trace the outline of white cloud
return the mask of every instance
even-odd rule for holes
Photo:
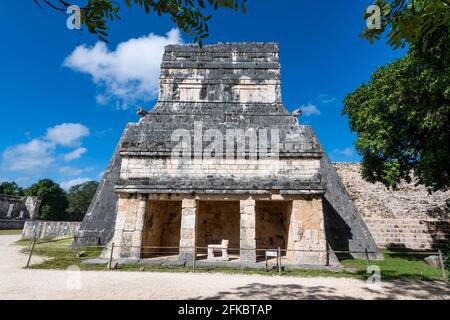
[[[334,149],[333,152],[334,153],[342,155],[349,158],[350,157],[352,157],[354,153],[352,148],[348,147],[347,148],[341,149]]]
[[[93,179],[86,178],[82,178],[80,177],[78,178],[66,181],[61,182],[60,184],[63,189],[68,190],[72,187],[78,185],[79,185],[92,180]]]
[[[124,109],[138,100],[148,101],[157,97],[159,89],[160,66],[165,46],[169,44],[178,44],[182,43],[179,29],[173,29],[164,36],[151,34],[119,43],[116,49],[111,52],[103,42],[97,42],[92,48],[85,45],[78,46],[64,61],[64,66],[80,72],[91,75],[94,83],[98,86],[101,93],[96,97],[97,103],[102,104],[113,102],[117,108]]]
[[[68,176],[78,176],[86,172],[89,172],[94,170],[96,168],[91,167],[83,168],[75,168],[68,166],[62,166],[64,167],[60,167],[58,171],[61,175]]]
[[[307,104],[309,105],[303,105],[299,108],[302,110],[302,114],[307,117],[311,116],[312,115],[320,115],[321,113],[317,106],[312,104]]]
[[[85,149],[87,148],[81,147],[80,147],[71,152],[64,155],[64,160],[67,162],[78,159],[89,150]]]
[[[38,139],[34,139],[27,143],[16,145],[5,150],[3,154],[3,165],[7,170],[17,172],[17,171],[34,172],[38,170],[47,168],[55,161],[53,153],[56,147],[54,143]]]
[[[73,146],[79,146],[81,143],[81,139],[89,135],[90,133],[89,129],[82,124],[74,123],[64,123],[47,129],[46,139],[54,143],[59,145],[68,147]]]
[[[10,147],[5,150],[2,155],[2,169],[11,172],[25,172],[28,176],[31,174],[40,174],[50,167],[57,170],[59,166],[57,159],[64,158],[65,162],[77,159],[87,152],[86,148],[81,147],[81,143],[82,139],[90,134],[89,129],[81,124],[71,123],[65,123],[48,129],[44,137],[35,138],[26,143],[18,144]],[[77,149],[62,156],[57,146],[68,147],[73,147]]]

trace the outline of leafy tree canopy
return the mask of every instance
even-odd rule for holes
[[[43,179],[34,184],[26,190],[26,195],[39,197],[41,201],[40,214],[40,218],[51,221],[62,221],[67,220],[66,214],[66,210],[68,206],[68,202],[66,198],[66,192],[56,183],[49,179]]]
[[[247,0],[124,0],[125,5],[130,8],[134,4],[144,10],[148,14],[151,12],[160,16],[169,16],[173,23],[177,25],[180,29],[194,37],[194,43],[198,43],[202,46],[202,42],[209,34],[208,22],[212,16],[205,13],[210,9],[216,10],[221,9],[231,9],[238,11],[246,12],[245,4]],[[102,40],[107,42],[107,22],[116,19],[120,19],[120,11],[122,7],[120,2],[112,0],[88,0],[86,5],[81,10],[81,24],[85,26],[90,32],[97,35]],[[33,0],[40,7],[47,6],[60,11],[66,12],[68,7],[72,4],[62,0]]]
[[[374,4],[379,6],[381,10],[381,29],[365,29],[361,35],[372,43],[376,39],[380,39],[381,34],[387,32],[388,40],[388,44],[396,49],[402,47],[402,48],[407,44],[413,44],[421,41],[421,50],[427,51],[433,38],[440,34],[442,27],[450,31],[450,4],[449,0],[375,0]],[[366,18],[372,14],[368,13],[365,17]]]
[[[24,195],[24,192],[22,188],[18,186],[16,182],[1,182],[0,185],[0,194],[10,195],[15,196],[20,196]]]
[[[71,187],[67,194],[67,198],[69,203],[67,210],[67,216],[69,220],[76,221],[81,221],[84,217],[88,209],[98,187],[99,183],[95,181],[91,181],[83,184]]]
[[[446,28],[442,28],[429,40],[422,40],[429,42],[431,50],[424,52],[422,48],[423,42],[419,40],[412,46],[406,56],[376,70],[368,83],[361,86],[345,98],[343,111],[349,118],[351,129],[357,133],[356,149],[363,155],[363,176],[370,182],[380,181],[389,187],[395,188],[401,180],[411,181],[411,174],[414,173],[417,178],[417,183],[424,185],[432,191],[449,189],[450,183],[450,44],[450,37]]]

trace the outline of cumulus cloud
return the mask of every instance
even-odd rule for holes
[[[302,114],[307,117],[311,116],[312,115],[320,115],[321,113],[317,106],[312,104],[307,104],[309,105],[303,105],[299,108],[302,110]]]
[[[97,103],[102,104],[113,103],[117,108],[126,109],[131,104],[139,100],[148,101],[157,97],[159,89],[160,66],[165,46],[169,44],[178,44],[182,43],[179,29],[173,29],[164,36],[151,34],[119,43],[115,50],[111,50],[102,42],[97,42],[92,48],[85,45],[78,46],[64,61],[64,66],[76,71],[90,75],[100,91],[96,98]]]
[[[66,181],[61,182],[60,184],[63,189],[68,190],[72,187],[78,185],[91,181],[93,179],[86,178],[82,178],[80,177],[78,178]]]
[[[16,172],[17,171],[33,172],[39,169],[43,169],[47,168],[55,161],[54,157],[55,143],[50,142],[39,139],[32,139],[30,142],[16,145],[5,150],[3,154],[3,165],[7,170]]]
[[[83,137],[89,136],[90,132],[88,128],[81,124],[75,123],[64,123],[47,129],[46,139],[49,141],[62,146],[68,147],[75,146],[79,146]]]
[[[46,136],[35,138],[26,143],[18,144],[10,147],[5,150],[2,155],[2,169],[13,172],[37,173],[42,172],[49,168],[50,166],[58,168],[57,158],[60,159],[61,154],[57,146],[77,148],[76,149],[62,156],[65,161],[71,161],[79,158],[88,151],[81,146],[82,139],[90,134],[89,129],[81,124],[71,123],[65,123],[46,129]]]
[[[80,147],[71,152],[64,155],[64,160],[67,162],[78,159],[89,150],[85,149],[87,148],[81,147]]]
[[[345,157],[352,157],[354,153],[352,148],[348,147],[347,148],[341,149],[335,149],[334,148],[333,153],[339,154]]]

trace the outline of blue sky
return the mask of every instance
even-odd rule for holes
[[[122,20],[111,24],[109,42],[104,48],[99,44],[96,50],[92,49],[98,39],[86,31],[71,31],[66,28],[67,15],[48,9],[38,9],[31,0],[0,3],[0,26],[2,33],[0,84],[1,129],[0,150],[0,180],[14,180],[25,187],[41,178],[52,178],[66,187],[90,179],[98,180],[108,163],[117,142],[127,122],[136,122],[135,107],[140,103],[150,110],[155,101],[154,86],[157,80],[158,57],[144,55],[136,61],[149,61],[149,67],[144,70],[122,60],[130,57],[141,44],[146,48],[169,41],[192,42],[191,37],[174,31],[167,35],[174,27],[169,19],[145,14],[136,8],[122,10]],[[360,84],[367,81],[375,68],[403,55],[401,50],[394,51],[382,41],[372,45],[358,36],[366,24],[362,17],[369,0],[332,1],[286,0],[277,2],[269,0],[249,0],[247,14],[221,11],[215,14],[210,24],[210,36],[205,43],[251,41],[274,41],[280,43],[280,56],[282,67],[282,91],[284,104],[291,110],[301,106],[312,113],[300,121],[312,126],[333,161],[356,161],[360,159],[353,147],[355,136],[349,131],[347,119],[341,115],[343,98]],[[123,49],[120,54],[114,50],[121,42]],[[104,69],[102,59],[109,60],[109,67]],[[99,59],[95,65],[90,64],[91,58]],[[81,45],[85,45],[75,55],[74,50]],[[142,41],[129,41],[140,36]],[[84,1],[72,1],[80,5]]]

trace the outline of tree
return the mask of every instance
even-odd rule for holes
[[[39,197],[41,201],[40,214],[40,218],[51,221],[62,221],[66,220],[66,211],[68,204],[66,197],[66,192],[56,183],[49,179],[43,179],[34,184],[26,190],[26,195]]]
[[[67,215],[69,220],[76,221],[81,221],[84,217],[97,190],[99,183],[95,181],[92,181],[71,187],[67,194],[67,198],[69,203],[67,210]]]
[[[16,182],[1,182],[0,185],[0,194],[10,195],[15,196],[23,196],[24,194],[24,192],[22,188],[18,186]]]
[[[375,4],[381,9],[381,29],[371,28],[366,28],[361,36],[373,43],[375,39],[380,39],[380,35],[389,30],[388,35],[388,44],[396,49],[402,47],[402,48],[407,44],[413,44],[420,41],[422,50],[428,50],[432,39],[444,29],[450,31],[450,4],[449,0],[375,0]],[[373,13],[365,13],[365,19],[372,17]]]
[[[204,13],[209,9],[217,10],[220,9],[231,9],[246,12],[245,4],[247,0],[132,0],[124,0],[126,6],[130,8],[133,3],[141,8],[148,14],[151,12],[160,16],[164,15],[169,16],[172,22],[177,25],[180,29],[194,37],[194,43],[198,43],[201,45],[204,38],[208,37],[209,33],[208,22],[212,16]],[[84,25],[92,33],[97,35],[102,40],[106,42],[107,32],[107,20],[112,21],[115,19],[120,19],[120,14],[121,6],[119,2],[112,0],[88,0],[87,5],[81,9],[81,25]],[[66,12],[71,4],[62,0],[33,0],[41,8],[45,5],[59,11]]]
[[[433,50],[423,52],[421,40],[414,44],[406,56],[378,69],[372,76],[370,82],[362,85],[345,98],[343,113],[349,116],[351,130],[357,133],[356,148],[363,157],[362,170],[363,177],[371,182],[379,181],[390,187],[395,188],[401,180],[411,181],[411,174],[416,175],[417,183],[427,186],[429,191],[446,190],[450,185],[450,35],[445,29],[441,29],[439,34],[434,35],[430,43]]]

